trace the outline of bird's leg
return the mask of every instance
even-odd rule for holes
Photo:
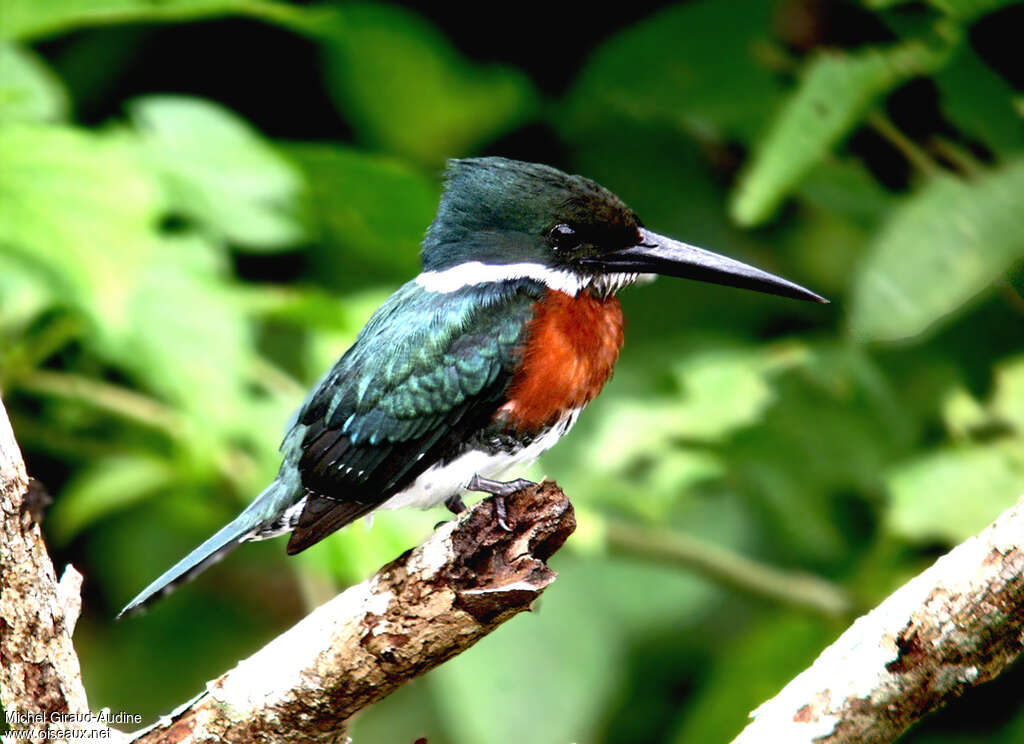
[[[467,485],[465,489],[472,491],[487,493],[499,497],[505,497],[517,492],[538,485],[531,481],[521,478],[506,482],[497,481],[482,477],[478,475],[474,475]]]
[[[457,493],[449,497],[444,503],[445,507],[449,509],[453,514],[457,515],[465,511],[466,507],[460,495]]]
[[[523,489],[535,486],[534,482],[522,478],[507,482],[503,482],[481,477],[476,473],[466,486],[467,490],[483,492],[494,496],[496,514],[498,525],[507,532],[513,531],[507,521],[507,512],[504,498]]]

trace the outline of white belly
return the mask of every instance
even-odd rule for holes
[[[423,473],[407,488],[393,496],[379,508],[394,509],[407,507],[428,508],[439,505],[465,488],[474,475],[492,479],[500,479],[514,468],[529,466],[573,427],[582,409],[573,409],[565,414],[556,424],[526,447],[511,453],[489,453],[484,451],[472,450],[445,464],[434,465]]]

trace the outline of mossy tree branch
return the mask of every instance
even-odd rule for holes
[[[732,744],[771,744],[782,740],[791,744],[880,744],[894,741],[915,721],[976,685],[994,679],[1018,658],[1024,645],[1024,497],[980,534],[960,544],[861,618],[776,696],[752,712],[753,721]]]

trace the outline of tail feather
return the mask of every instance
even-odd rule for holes
[[[135,597],[117,616],[119,618],[137,613],[153,602],[169,593],[224,557],[242,542],[264,536],[262,528],[274,519],[281,510],[278,503],[282,494],[282,482],[276,481],[231,522],[222,528],[166,571]]]

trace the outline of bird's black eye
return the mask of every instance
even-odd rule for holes
[[[557,250],[570,250],[579,246],[581,241],[575,230],[570,226],[566,224],[558,224],[552,228],[549,234],[552,246]]]

